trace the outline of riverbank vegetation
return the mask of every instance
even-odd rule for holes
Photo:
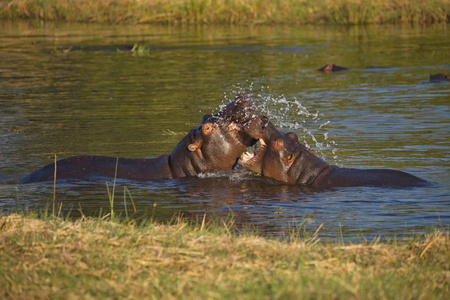
[[[96,1],[86,0],[0,0],[0,18],[12,20],[17,19],[28,19],[48,21],[111,23],[127,23],[136,24],[140,23],[189,24],[347,24],[413,23],[417,24],[446,23],[450,22],[450,0],[279,0],[275,1],[263,0],[100,0]]]
[[[178,299],[256,299],[260,298],[293,299],[349,299],[446,299],[450,293],[449,273],[450,240],[448,234],[440,232],[417,236],[408,241],[364,242],[357,244],[321,242],[315,234],[307,238],[292,237],[289,241],[280,241],[262,237],[255,233],[234,234],[231,223],[223,224],[203,222],[192,224],[179,220],[168,226],[151,222],[138,225],[134,222],[119,222],[102,219],[82,219],[75,221],[14,214],[0,217],[0,299],[45,299],[128,298],[132,299],[151,298]]]

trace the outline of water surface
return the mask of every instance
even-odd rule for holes
[[[170,152],[185,133],[199,124],[203,114],[214,112],[240,92],[248,93],[256,102],[259,113],[264,113],[282,130],[296,132],[304,142],[330,163],[351,167],[385,167],[403,170],[433,182],[433,187],[404,189],[357,187],[315,191],[279,183],[240,171],[203,174],[199,177],[147,182],[117,181],[116,210],[124,215],[124,187],[130,191],[139,215],[149,215],[159,220],[167,220],[179,213],[194,217],[224,218],[232,214],[239,226],[250,226],[270,235],[286,235],[299,223],[313,230],[323,224],[321,236],[328,239],[405,235],[429,231],[436,227],[447,230],[450,223],[450,140],[450,83],[428,83],[429,74],[450,72],[448,29],[444,26],[426,28],[389,26],[373,27],[198,27],[106,26],[71,24],[55,25],[39,25],[4,23],[0,27],[0,208],[5,214],[18,207],[43,209],[53,198],[53,183],[17,185],[18,181],[32,171],[52,161],[56,153],[58,158],[81,154],[135,157],[151,157]],[[70,181],[57,184],[56,194],[63,211],[94,216],[109,209],[105,179],[92,182]],[[350,71],[328,74],[315,71],[328,62],[349,67]],[[126,192],[127,214],[132,212],[131,200]],[[129,51],[136,44],[143,46],[139,53]]]

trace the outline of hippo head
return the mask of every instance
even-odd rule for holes
[[[194,175],[203,172],[217,170],[231,170],[240,156],[246,149],[254,144],[256,140],[249,136],[243,129],[246,123],[254,117],[253,113],[255,108],[251,99],[244,95],[237,95],[235,99],[223,108],[216,115],[205,115],[202,123],[197,129],[193,129],[177,146],[171,154],[172,165],[182,166],[183,170],[176,170],[174,175],[179,175],[178,172],[183,172],[187,175]],[[192,165],[192,170],[186,170],[187,159]]]
[[[293,184],[297,183],[308,184],[310,179],[309,174],[313,175],[316,171],[310,172],[312,168],[316,168],[317,163],[323,162],[325,165],[329,165],[314,155],[310,149],[300,143],[296,134],[292,132],[284,134],[278,131],[272,123],[264,116],[258,116],[245,125],[244,130],[247,134],[256,139],[260,140],[261,146],[260,150],[251,154],[244,152],[238,163],[248,170],[280,181]]]
[[[441,82],[450,81],[450,74],[446,74],[438,73],[438,74],[430,75],[430,77],[429,81],[432,82]]]
[[[348,68],[340,66],[333,64],[328,64],[317,70],[320,71],[327,73],[335,72],[339,71],[343,71],[348,70]]]
[[[285,135],[278,131],[266,116],[258,116],[246,124],[244,131],[252,137],[260,140],[260,149],[250,154],[246,152],[242,155],[238,163],[248,170],[281,181],[288,182],[287,173],[294,155],[295,147],[293,147],[296,137],[295,133],[291,133]],[[291,151],[287,151],[289,147]]]

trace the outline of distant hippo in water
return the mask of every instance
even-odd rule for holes
[[[238,163],[246,169],[277,180],[291,184],[295,184],[319,188],[341,187],[348,186],[376,186],[409,187],[428,186],[429,182],[407,173],[400,171],[388,169],[366,169],[342,168],[329,164],[317,156],[308,148],[300,143],[296,134],[292,132],[285,134],[279,132],[269,120],[264,116],[259,116],[247,123],[244,129],[249,135],[261,141],[261,149],[255,154],[243,154]]]
[[[318,71],[321,71],[326,73],[330,73],[334,72],[350,70],[350,68],[336,65],[334,64],[328,64],[318,69]],[[371,66],[363,68],[366,70],[373,70],[388,69],[388,67],[380,66]]]
[[[253,101],[245,95],[239,95],[215,115],[205,115],[202,124],[196,129],[191,130],[176,146],[170,154],[162,155],[156,158],[148,158],[140,159],[87,155],[82,155],[65,158],[57,161],[56,168],[56,179],[88,179],[92,176],[105,176],[114,177],[116,169],[116,162],[118,162],[117,173],[117,178],[123,178],[141,180],[168,179],[190,176],[194,176],[202,172],[218,170],[231,170],[239,157],[247,148],[257,142],[242,130],[243,125],[253,117],[254,108]],[[20,181],[21,184],[53,180],[56,165],[52,163],[35,171]]]
[[[432,82],[437,82],[450,81],[450,74],[444,75],[446,74],[439,73],[438,74],[430,75],[429,81]]]
[[[328,64],[317,70],[320,71],[328,73],[334,72],[341,71],[349,70],[349,68],[344,67],[333,64]]]

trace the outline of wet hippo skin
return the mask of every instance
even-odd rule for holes
[[[316,70],[323,72],[328,73],[343,71],[350,70],[350,68],[337,65],[333,64],[328,64]],[[388,69],[388,67],[380,66],[371,66],[363,68],[367,70]]]
[[[436,74],[430,75],[429,81],[432,82],[441,82],[450,81],[450,74],[445,74],[440,73]]]
[[[321,71],[327,73],[342,71],[349,70],[349,68],[341,66],[340,66],[333,64],[328,64],[318,69],[318,71]]]
[[[366,169],[344,168],[339,167],[329,164],[317,156],[307,147],[299,143],[297,135],[292,132],[284,134],[277,130],[267,117],[263,116],[259,116],[247,123],[244,129],[249,135],[261,141],[261,149],[255,154],[243,154],[239,162],[246,169],[277,180],[291,184],[296,184],[313,187],[322,188],[352,186],[376,186],[409,187],[425,186],[430,185],[430,183],[410,174],[400,171],[388,169]]]
[[[154,158],[141,159],[88,155],[82,155],[65,158],[57,161],[56,165],[56,179],[88,179],[94,176],[115,176],[117,162],[117,178],[123,178],[141,180],[169,179],[195,175],[201,172],[220,170],[231,170],[239,157],[247,148],[257,142],[243,131],[242,127],[253,115],[254,108],[253,101],[245,95],[238,95],[235,99],[216,114],[204,116],[202,124],[197,128],[192,130],[176,145],[171,154],[167,154]],[[35,171],[20,181],[21,184],[54,180],[55,165],[52,163]]]

